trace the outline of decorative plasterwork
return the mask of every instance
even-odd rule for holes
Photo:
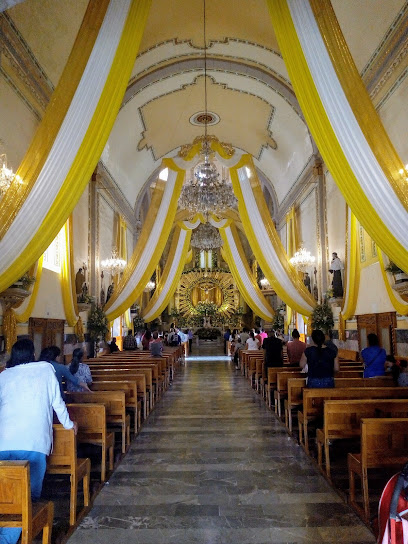
[[[406,2],[381,42],[364,68],[362,72],[363,81],[375,106],[379,109],[405,78],[408,74],[408,2]]]
[[[102,191],[106,193],[114,204],[118,212],[125,217],[128,227],[132,231],[136,231],[139,227],[137,220],[135,216],[134,210],[119,187],[102,161],[99,161],[97,169],[97,175],[96,179],[98,183],[98,192]]]
[[[10,17],[5,13],[0,13],[0,71],[4,78],[12,85],[14,89],[25,102],[38,119],[40,120],[51,97],[54,87]]]
[[[269,129],[273,118],[275,108],[263,98],[246,90],[234,88],[224,83],[217,82],[213,77],[207,76],[208,80],[207,87],[209,104],[222,114],[220,122],[217,127],[217,133],[223,139],[236,139],[232,143],[235,147],[240,146],[259,160],[264,148],[269,147],[276,149],[277,145]],[[197,105],[203,104],[204,90],[204,75],[198,75],[193,81],[174,90],[162,94],[147,102],[139,109],[144,128],[142,139],[138,143],[139,152],[146,147],[151,151],[155,161],[168,154],[195,137],[197,133],[197,129],[189,124],[190,115],[197,110]],[[171,130],[176,126],[178,133],[163,131],[163,124]],[[232,123],[236,123],[236,129],[231,131]]]

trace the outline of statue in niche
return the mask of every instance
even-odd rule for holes
[[[316,284],[315,284],[313,288],[313,296],[316,301],[318,301],[318,288]]]
[[[333,297],[338,298],[343,297],[343,292],[342,275],[341,273],[344,268],[342,261],[338,257],[337,253],[333,251],[332,256],[332,260],[330,264],[329,272],[333,275],[332,285],[333,289]]]
[[[113,294],[114,290],[114,283],[111,283],[109,286],[107,291],[106,302],[107,303]]]
[[[104,306],[105,302],[105,291],[103,285],[100,290],[100,302],[101,306]]]
[[[77,295],[81,295],[83,291],[83,286],[85,282],[85,275],[83,271],[83,268],[79,268],[78,273],[77,271],[75,279],[76,293]]]
[[[308,273],[306,272],[304,276],[303,282],[305,286],[311,294],[311,279]]]

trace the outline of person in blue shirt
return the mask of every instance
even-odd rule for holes
[[[363,376],[366,378],[386,375],[385,374],[386,350],[379,346],[379,341],[377,335],[373,333],[367,335],[368,347],[362,350],[361,355],[364,365],[364,372]]]
[[[41,355],[40,353],[39,361],[45,361],[50,363],[54,368],[59,385],[62,398],[65,400],[64,390],[63,383],[68,381],[77,386],[81,387],[83,390],[90,391],[89,387],[86,383],[81,381],[75,376],[70,371],[68,366],[58,363],[57,360],[61,353],[60,347],[55,346],[51,346],[42,350]]]

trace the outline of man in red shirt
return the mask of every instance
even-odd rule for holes
[[[299,364],[300,359],[307,346],[305,343],[299,340],[300,335],[297,329],[294,329],[292,333],[292,341],[287,343],[287,352],[289,363],[294,366],[300,365]]]

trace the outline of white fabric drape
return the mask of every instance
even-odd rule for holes
[[[408,223],[407,212],[394,191],[377,160],[356,119],[337,76],[326,48],[308,0],[301,1],[295,0],[288,0],[288,4],[294,25],[313,80],[333,129],[354,174],[376,212],[392,234],[404,247],[408,248],[408,228],[400,228]]]
[[[175,192],[176,183],[178,172],[169,169],[169,173],[160,205],[157,214],[156,219],[148,237],[147,241],[144,247],[133,272],[126,284],[112,305],[108,306],[107,316],[110,321],[112,317],[119,308],[132,294],[135,288],[141,281],[147,267],[151,261],[153,251],[157,244],[157,242],[161,237],[168,218],[169,209],[172,202],[173,193]]]
[[[76,156],[90,124],[111,68],[127,16],[131,0],[112,0],[109,6],[88,62],[69,109],[47,159],[35,184],[16,217],[0,243],[1,262],[0,267],[0,274],[7,270],[17,256],[22,253],[36,233],[58,193]]]
[[[151,321],[164,302],[174,284],[174,279],[180,266],[180,262],[183,257],[185,243],[188,233],[188,231],[184,229],[180,229],[177,246],[171,266],[164,285],[162,286],[158,297],[151,309],[143,315],[143,319],[147,322]],[[184,256],[184,262],[186,257]]]

